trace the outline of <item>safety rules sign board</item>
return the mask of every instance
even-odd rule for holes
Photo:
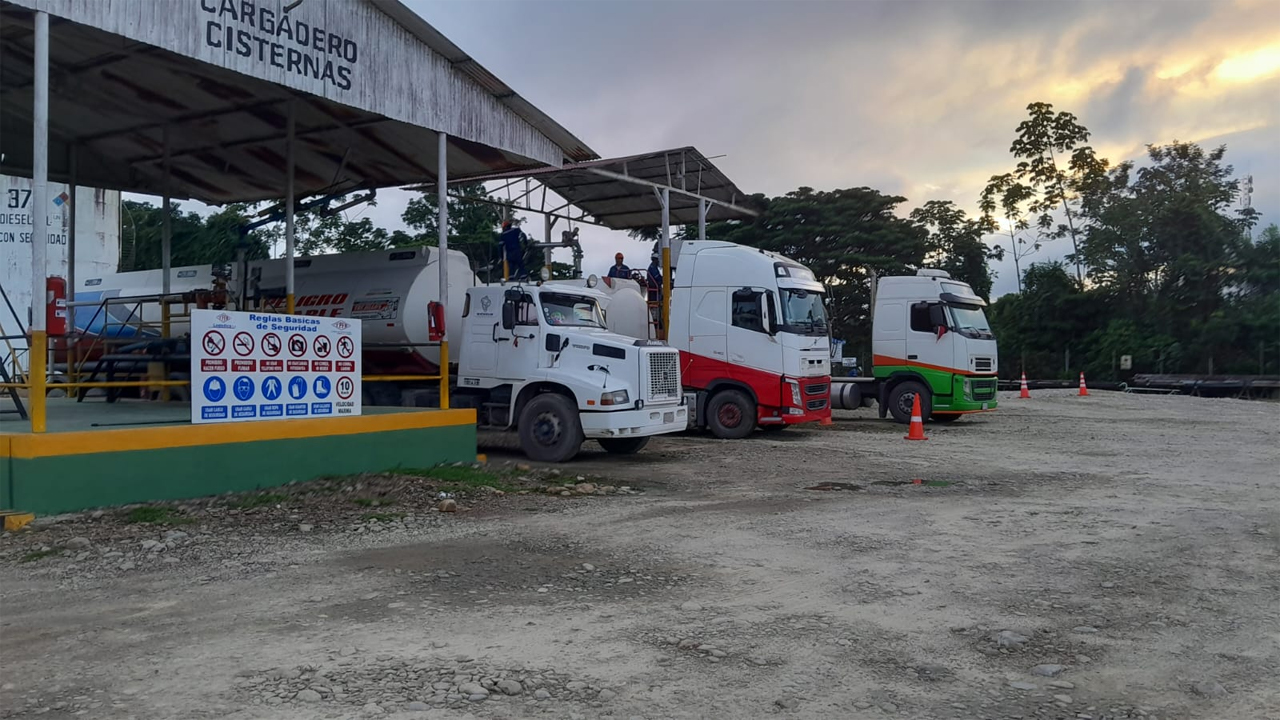
[[[205,423],[360,415],[361,406],[361,322],[337,318],[193,309],[191,319],[192,345],[192,423]]]

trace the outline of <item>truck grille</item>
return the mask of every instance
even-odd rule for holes
[[[819,383],[805,386],[804,390],[806,395],[819,395],[827,393],[829,387],[827,383]]]
[[[806,406],[809,411],[817,411],[825,409],[828,403],[828,398],[821,398],[819,399],[811,400],[807,401]]]
[[[672,352],[654,352],[649,354],[649,401],[674,400],[679,399],[681,391],[679,379],[679,354]]]
[[[986,357],[978,357],[973,360],[975,372],[991,372],[993,369],[993,362],[992,358]]]
[[[971,384],[973,399],[977,401],[987,401],[995,398],[998,384],[997,378],[989,378],[991,379],[970,380]]]

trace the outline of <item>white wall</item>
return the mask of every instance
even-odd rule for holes
[[[0,284],[21,321],[20,327],[7,306],[0,302],[0,335],[16,335],[28,325],[32,280],[31,276],[32,186],[30,179],[0,175]],[[118,192],[81,187],[76,192],[76,276],[80,278],[116,272],[119,259],[119,228],[120,196]],[[69,190],[65,184],[49,183],[50,204],[45,214],[49,234],[46,261],[46,276],[68,277],[69,203],[55,204],[56,200]],[[25,340],[9,341],[15,348],[26,347]],[[0,342],[0,356],[7,360],[7,348]]]

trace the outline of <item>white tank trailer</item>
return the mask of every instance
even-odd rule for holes
[[[440,300],[437,248],[422,247],[339,255],[324,255],[295,259],[295,313],[357,319],[363,321],[364,371],[369,374],[435,373],[438,369],[439,347],[428,343],[428,303]],[[231,265],[226,285],[230,295],[229,309],[263,309],[284,313],[285,259],[247,261],[241,271]],[[100,307],[78,306],[76,314],[77,328],[91,335],[146,338],[159,336],[160,308],[156,303],[142,304],[144,327],[139,328],[136,303],[111,304],[109,320]],[[159,295],[162,287],[162,270],[152,270],[82,278],[77,283],[75,302],[100,303],[103,299]],[[446,340],[460,332],[467,290],[478,283],[465,254],[452,250],[448,252],[449,294],[446,319]],[[227,274],[227,270],[206,265],[171,268],[171,293],[178,294],[215,288],[215,269]],[[169,335],[179,337],[189,332],[185,319],[174,319]]]

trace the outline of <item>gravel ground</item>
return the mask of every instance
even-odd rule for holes
[[[484,443],[498,478],[488,487],[407,476],[351,478],[206,501],[42,519],[36,528],[0,538],[1,717],[178,718],[860,718],[1280,718],[1280,404],[1045,390],[1028,401],[1003,393],[999,412],[928,429],[928,443],[905,443],[901,426],[875,419],[873,412],[839,413],[834,425],[728,442],[688,435],[655,441],[640,455],[622,459],[591,450],[563,468],[530,469],[492,437]],[[440,512],[441,492],[450,492],[459,512]]]

